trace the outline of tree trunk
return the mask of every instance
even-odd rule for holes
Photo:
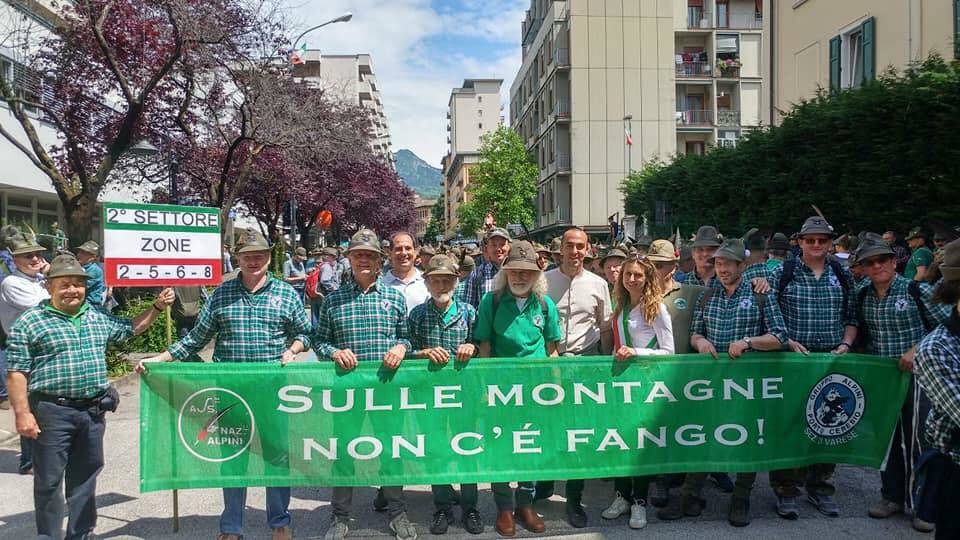
[[[66,230],[70,243],[70,248],[78,246],[84,242],[93,239],[100,243],[100,239],[95,239],[92,237],[93,221],[97,211],[97,200],[85,194],[77,198],[72,200],[70,204],[64,206],[64,211],[67,225]]]

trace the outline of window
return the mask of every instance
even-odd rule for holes
[[[705,153],[705,141],[687,141],[685,144],[685,148],[686,154],[701,155]]]
[[[875,18],[870,18],[844,32],[830,40],[829,50],[830,82],[831,89],[858,88],[864,84],[875,79]]]
[[[482,102],[483,100],[482,101],[482,96],[477,96],[477,100],[478,102]]]
[[[483,125],[482,123],[478,123],[478,129],[483,129]]]
[[[688,27],[695,28],[701,27],[701,20],[704,19],[705,12],[704,14],[703,0],[688,0],[687,15],[688,20],[687,21]]]
[[[717,28],[730,28],[729,17],[730,12],[728,0],[717,0],[716,6],[717,12]]]
[[[481,109],[477,111],[478,117],[482,117],[483,116],[483,112],[482,109]]]

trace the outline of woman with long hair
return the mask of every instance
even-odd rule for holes
[[[664,291],[654,263],[639,255],[634,258],[629,258],[623,263],[615,291],[617,309],[613,312],[614,344],[613,351],[617,361],[625,361],[634,356],[674,354],[674,341],[671,321],[667,308],[663,305]],[[646,513],[647,492],[653,476],[615,478],[616,498],[602,514],[605,519],[615,519],[626,512],[630,512],[629,526],[634,529],[641,529],[647,524]]]

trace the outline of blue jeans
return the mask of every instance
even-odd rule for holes
[[[227,534],[242,534],[243,524],[243,515],[247,491],[247,488],[223,488],[224,510],[220,519],[220,532]],[[291,489],[287,487],[266,487],[266,511],[270,528],[275,529],[289,525],[292,517],[288,511]]]

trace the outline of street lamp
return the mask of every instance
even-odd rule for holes
[[[352,19],[353,15],[350,11],[336,18],[310,28],[301,33],[293,42],[291,49],[295,51],[300,41],[304,36],[313,31],[328,25],[337,23],[348,22]]]
[[[160,150],[147,140],[141,140],[127,149],[124,153],[138,157],[151,157],[160,154]],[[167,162],[169,174],[169,193],[172,204],[178,204],[177,176],[179,164],[175,157],[171,156]]]

